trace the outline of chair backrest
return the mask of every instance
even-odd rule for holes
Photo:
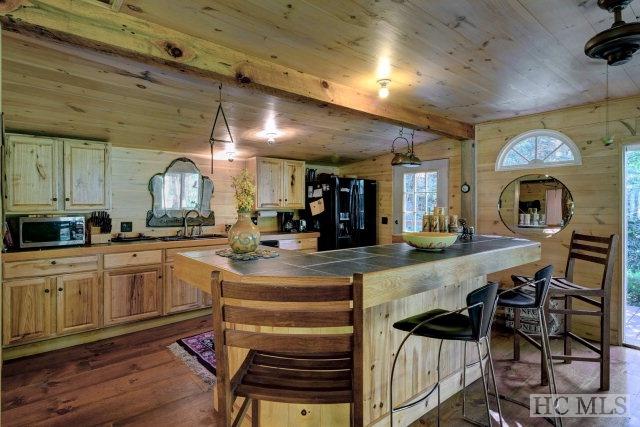
[[[219,404],[224,406],[223,410],[230,411],[230,402],[224,400],[222,394],[229,396],[232,391],[229,369],[229,347],[243,348],[248,350],[285,355],[305,355],[318,356],[338,354],[352,359],[352,382],[354,398],[362,399],[362,329],[363,323],[362,274],[356,274],[352,279],[321,277],[275,279],[267,277],[256,277],[246,282],[222,281],[220,272],[214,272],[212,277],[213,315],[213,330],[216,355],[216,369]]]
[[[475,340],[487,336],[496,310],[497,300],[498,283],[490,282],[488,284],[469,293],[466,298],[467,307],[476,304],[481,303],[483,304],[468,309],[473,331]]]
[[[535,303],[536,307],[540,307],[545,303],[550,285],[554,269],[552,265],[549,265],[537,271],[534,276],[535,288]]]
[[[573,281],[574,269],[576,260],[580,260],[601,265],[603,266],[603,271],[601,283],[601,288],[605,290],[609,290],[613,279],[615,259],[619,238],[615,233],[608,237],[604,237],[580,234],[574,231],[572,235],[566,267],[566,277],[569,281]]]

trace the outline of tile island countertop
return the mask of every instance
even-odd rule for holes
[[[177,256],[176,271],[180,272],[183,265],[186,269],[183,274],[203,276],[209,286],[210,272],[217,270],[222,271],[224,277],[240,280],[254,276],[287,277],[351,277],[358,272],[364,274],[364,307],[371,307],[388,301],[467,279],[491,273],[535,261],[540,258],[540,243],[512,237],[479,235],[470,241],[458,241],[444,251],[438,252],[421,251],[402,243],[328,251],[306,254],[278,249],[279,257],[249,261],[236,261],[217,255],[216,250],[186,251]],[[412,279],[399,283],[408,276]],[[395,277],[390,281],[389,274]]]
[[[216,250],[186,251],[175,256],[174,272],[179,279],[210,293],[213,271],[221,271],[223,280],[250,282],[257,277],[272,277],[275,282],[303,284],[337,278],[343,281],[355,277],[362,285],[364,306],[359,316],[363,337],[361,352],[363,391],[362,418],[366,426],[389,426],[389,391],[388,380],[392,360],[404,333],[393,328],[393,322],[436,308],[455,309],[465,306],[467,293],[484,285],[488,274],[540,260],[540,243],[518,238],[495,236],[475,236],[471,242],[458,242],[441,252],[426,252],[417,250],[403,243],[303,254],[280,249],[277,258],[248,261],[236,261],[216,255]],[[436,383],[437,345],[435,340],[418,338],[408,341],[394,376],[394,405],[407,403],[431,388]],[[460,390],[463,359],[461,344],[449,343],[444,346],[441,392],[443,401]],[[260,402],[265,425],[297,426],[310,423],[301,415],[301,405],[268,402]],[[314,405],[316,425],[349,426],[349,405]],[[435,399],[429,399],[427,408],[423,403],[399,412],[394,418],[394,427],[409,424],[434,407]],[[229,347],[230,374],[240,368],[246,354],[246,349]],[[260,330],[258,326],[239,323],[229,326],[247,331]],[[467,378],[471,382],[480,377],[478,367],[467,370]],[[214,394],[225,392],[216,387]]]

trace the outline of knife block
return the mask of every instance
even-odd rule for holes
[[[101,233],[100,231],[100,227],[96,227],[92,226],[90,229],[90,243],[93,244],[105,244],[110,242],[111,240],[111,234],[107,233]]]

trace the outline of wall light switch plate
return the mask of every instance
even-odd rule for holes
[[[123,232],[132,232],[132,222],[121,222],[120,227],[120,231]]]

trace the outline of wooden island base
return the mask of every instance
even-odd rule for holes
[[[394,321],[436,308],[453,309],[465,306],[467,293],[485,284],[487,274],[538,260],[540,256],[540,244],[521,239],[479,236],[476,241],[469,243],[457,243],[447,251],[439,253],[418,252],[404,244],[399,244],[308,254],[295,254],[281,250],[278,258],[250,263],[234,262],[216,255],[214,251],[187,252],[176,257],[176,273],[180,278],[197,286],[206,292],[210,291],[212,271],[222,271],[223,280],[248,281],[257,276],[275,277],[285,283],[292,278],[312,281],[334,277],[344,280],[357,272],[363,273],[363,341],[364,425],[389,425],[389,376],[394,354],[405,334],[392,328]],[[415,337],[407,342],[400,357],[394,379],[394,405],[411,400],[431,388],[436,381],[438,341]],[[349,405],[281,404],[263,401],[260,405],[260,426],[349,426]],[[443,401],[461,389],[462,343],[446,342],[443,346],[441,362],[441,392]],[[437,400],[433,397],[427,406],[421,404],[397,414],[394,418],[394,425],[407,425],[434,407]],[[231,357],[231,373],[235,372],[247,352],[242,349],[235,349]],[[471,382],[479,377],[478,365],[466,373]],[[477,360],[477,350],[468,345],[468,361]],[[238,329],[251,330],[246,325],[235,325]]]

